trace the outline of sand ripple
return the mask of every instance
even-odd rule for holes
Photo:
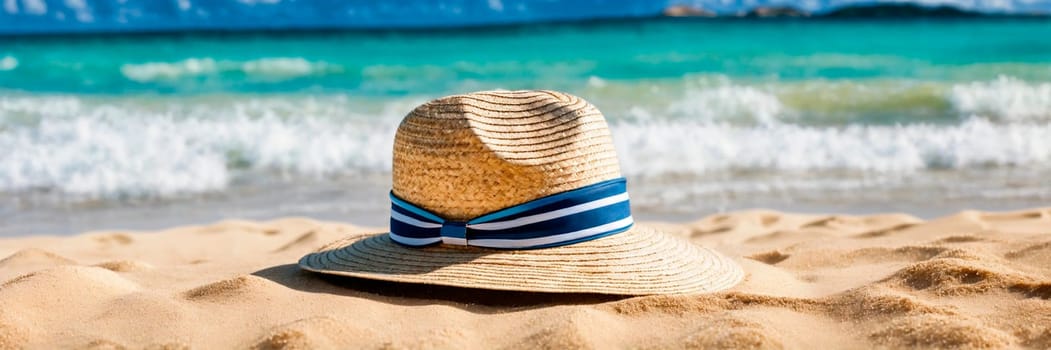
[[[1035,209],[1006,213],[965,212],[927,222],[905,214],[862,216],[788,214],[770,211],[749,211],[708,217],[686,225],[663,224],[658,227],[737,257],[748,273],[746,281],[730,291],[709,295],[612,298],[487,292],[331,278],[301,272],[293,265],[301,255],[347,235],[377,231],[297,218],[268,222],[228,221],[205,226],[178,228],[152,233],[103,232],[65,238],[27,237],[0,241],[0,334],[0,348],[81,348],[104,349],[145,348],[237,348],[276,349],[351,348],[564,349],[625,348],[661,349],[934,348],[1051,348],[1051,209]]]

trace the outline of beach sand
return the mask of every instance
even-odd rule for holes
[[[761,348],[870,348],[874,347],[1051,348],[1051,208],[1002,213],[970,211],[926,221],[904,214],[862,216],[793,214],[757,210],[718,215],[683,224],[649,223],[697,243],[711,246],[736,258],[748,273],[745,281],[730,291],[708,295],[619,298],[610,296],[507,293],[440,287],[402,285],[345,278],[329,278],[300,271],[295,264],[300,256],[342,236],[381,231],[339,223],[290,218],[267,222],[230,221],[151,232],[90,232],[72,236],[34,236],[0,239],[0,348],[409,348],[489,349],[494,348]]]

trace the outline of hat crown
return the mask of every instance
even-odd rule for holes
[[[393,193],[399,197],[446,219],[462,221],[539,198],[620,177],[619,165],[606,121],[596,107],[578,97],[556,91],[486,91],[440,98],[421,105],[408,114],[399,126],[395,139],[393,165]]]

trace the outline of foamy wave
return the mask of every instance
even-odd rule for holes
[[[800,122],[806,124],[843,124],[858,120],[892,123],[897,120],[908,122],[922,122],[929,119],[950,119],[955,114],[946,98],[948,87],[940,83],[891,80],[863,81],[828,81],[822,80],[771,82],[760,83],[734,80],[722,75],[689,77],[684,80],[657,80],[638,82],[608,81],[595,77],[589,79],[585,95],[609,115],[643,121],[673,119],[707,122],[726,122],[742,125]]]
[[[600,106],[617,106],[627,111],[626,115],[638,120],[649,120],[667,118],[707,122],[757,123],[800,122],[804,124],[842,124],[860,122],[889,124],[902,123],[944,122],[976,116],[1004,123],[1051,120],[1051,82],[1026,82],[1006,75],[994,80],[955,85],[942,82],[899,80],[852,80],[832,81],[820,80],[769,82],[759,84],[732,80],[724,76],[707,76],[685,80],[634,82],[607,81],[592,77],[588,83],[589,93]]]
[[[0,71],[9,71],[13,70],[19,66],[19,62],[14,56],[7,55],[0,59]]]
[[[957,110],[964,114],[974,114],[1005,121],[1044,120],[1051,120],[1051,83],[1030,83],[1011,77],[1001,76],[998,80],[987,82],[978,82],[956,85],[952,88],[950,99]]]
[[[713,76],[691,77],[684,80],[659,80],[638,82],[608,81],[592,75],[587,82],[587,90],[582,95],[598,106],[609,116],[616,119],[630,119],[640,121],[663,120],[688,120],[698,122],[731,122],[737,124],[763,124],[779,122],[783,117],[792,115],[794,111],[782,103],[775,90],[767,86],[751,86],[735,82],[724,76]]]
[[[980,118],[974,118],[955,126],[912,125],[908,126],[852,126],[843,128],[811,127],[787,124],[746,127],[723,124],[670,122],[646,123],[615,123],[613,131],[625,172],[633,176],[688,175],[740,170],[801,171],[841,170],[871,173],[911,173],[932,169],[946,169],[991,166],[1017,166],[1044,168],[1051,166],[1051,125],[996,124]]]
[[[287,121],[272,118],[252,119],[241,117],[225,120],[179,120],[168,118],[137,118],[132,120],[103,117],[88,117],[71,120],[43,120],[36,130],[20,130],[0,136],[0,146],[10,151],[0,155],[0,187],[7,189],[57,188],[64,192],[91,197],[106,197],[115,195],[160,196],[205,192],[223,189],[233,180],[233,168],[240,167],[264,170],[275,170],[292,176],[319,176],[365,170],[381,171],[389,168],[389,155],[392,137],[391,128],[361,128],[317,120]]]
[[[127,108],[78,102],[51,103],[60,106],[38,111],[43,112],[37,121],[26,123],[11,123],[10,115],[0,111],[0,121],[8,121],[0,138],[0,177],[0,189],[11,191],[39,189],[56,189],[65,193],[93,198],[121,196],[146,197],[164,197],[221,190],[235,180],[240,171],[276,172],[291,177],[311,177],[372,171],[387,171],[390,167],[390,151],[397,118],[374,118],[369,122],[344,116],[338,121],[331,114],[346,114],[346,104],[335,101],[246,101],[223,108],[192,108],[182,111],[179,106]],[[26,110],[23,104],[7,101],[2,106],[14,106],[13,110]]]
[[[240,65],[240,69],[247,74],[283,78],[292,78],[332,72],[338,72],[343,70],[340,66],[331,64],[324,62],[314,62],[308,61],[302,58],[268,58],[245,62]]]
[[[218,73],[218,66],[215,60],[209,59],[198,59],[192,58],[181,61],[172,63],[155,63],[133,64],[126,64],[121,67],[122,74],[129,79],[141,82],[147,82],[157,80],[169,80],[189,76],[196,76]]]
[[[700,121],[741,120],[769,123],[778,121],[778,117],[787,111],[778,98],[772,94],[753,87],[725,84],[720,86],[688,89],[683,97],[669,105],[666,112],[671,116]]]
[[[378,101],[352,100],[345,96],[294,96],[266,98],[215,96],[188,98],[138,98],[131,100],[89,98],[24,96],[0,98],[0,154],[0,192],[48,189],[84,197],[165,197],[222,190],[243,179],[256,179],[261,173],[295,179],[389,172],[393,133],[401,116],[425,98]],[[805,126],[786,122],[764,123],[736,123],[669,116],[659,113],[648,119],[617,118],[625,111],[607,111],[625,175],[636,177],[701,176],[747,172],[778,174],[824,172],[895,176],[937,170],[996,168],[1051,169],[1051,125],[1028,122],[1000,123],[976,116],[955,125],[908,124],[895,126],[861,125],[829,127]]]
[[[138,64],[126,64],[121,67],[122,74],[128,79],[139,82],[145,82],[166,81],[221,74],[228,72],[240,72],[252,77],[281,80],[342,71],[340,66],[322,62],[314,62],[301,58],[267,58],[242,62],[232,61],[219,61],[209,58],[191,58],[175,62],[157,62]]]
[[[74,115],[81,110],[82,105],[79,99],[71,97],[61,96],[53,96],[26,98],[0,96],[0,123],[24,119],[34,119],[41,116],[56,115]]]

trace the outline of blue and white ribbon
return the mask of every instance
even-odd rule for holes
[[[625,231],[633,225],[625,179],[618,178],[541,198],[491,213],[463,222],[449,221],[403,200],[391,193],[392,206],[389,237],[395,242],[412,247],[420,247],[439,243],[503,249],[533,249],[560,246],[591,240]]]

